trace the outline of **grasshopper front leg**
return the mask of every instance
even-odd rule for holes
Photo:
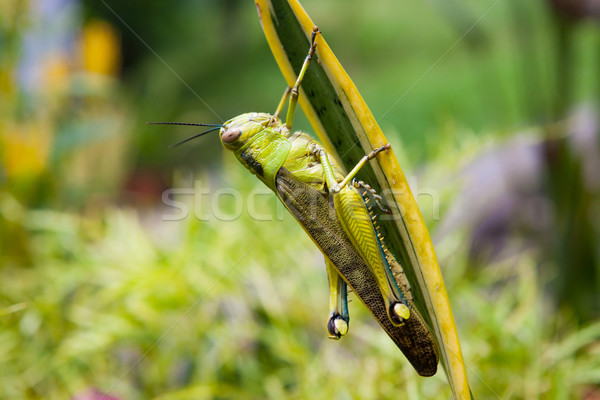
[[[285,126],[288,131],[291,131],[294,116],[299,94],[299,88],[308,67],[315,53],[316,49],[316,44],[315,40],[316,36],[319,32],[318,27],[314,26],[311,38],[311,45],[308,53],[299,73],[296,81],[290,92],[290,98],[286,117],[286,121]]]
[[[367,162],[381,152],[390,148],[389,143],[365,156],[349,174],[339,184],[335,179],[327,153],[321,149],[319,157],[323,166],[324,176],[328,187],[333,198],[334,208],[344,230],[354,246],[374,274],[381,294],[386,303],[388,316],[391,322],[397,326],[403,325],[410,316],[410,310],[404,297],[396,282],[389,265],[379,237],[368,210],[359,191],[356,186],[348,184],[360,169]]]

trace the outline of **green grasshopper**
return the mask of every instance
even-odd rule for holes
[[[287,88],[274,114],[260,113],[245,113],[220,125],[198,124],[183,124],[209,126],[213,128],[179,142],[175,146],[212,131],[219,130],[223,146],[234,153],[239,162],[273,191],[304,229],[324,255],[330,290],[330,307],[327,331],[330,338],[338,339],[349,331],[349,316],[347,302],[347,285],[353,290],[404,354],[419,374],[425,376],[434,375],[437,369],[438,356],[432,335],[413,302],[410,286],[400,265],[386,248],[378,231],[371,203],[383,210],[378,194],[366,184],[352,180],[358,171],[370,160],[391,147],[388,143],[363,157],[350,173],[344,176],[342,169],[317,141],[301,131],[292,133],[292,124],[302,79],[316,50],[315,36],[319,33],[316,27],[313,31],[310,48],[293,88]],[[278,117],[289,97],[289,103],[285,124]]]

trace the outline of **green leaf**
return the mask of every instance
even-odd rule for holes
[[[391,151],[373,161],[359,173],[358,178],[367,182],[383,195],[387,205],[392,209],[394,218],[379,220],[388,247],[401,263],[410,282],[416,304],[426,320],[436,340],[440,357],[455,397],[461,399],[471,398],[466,372],[451,308],[429,233],[401,168]],[[355,86],[340,64],[322,36],[318,34],[316,54],[319,62],[312,62],[302,82],[299,102],[322,143],[331,155],[349,170],[367,153],[388,142]],[[296,0],[256,0],[259,17],[268,42],[288,85],[292,86],[306,56],[310,43],[310,37],[314,24]]]

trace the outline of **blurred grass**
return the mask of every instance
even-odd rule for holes
[[[180,195],[194,212],[215,202],[225,214],[235,211],[226,196],[215,197],[218,189],[235,188],[244,196],[259,188],[258,183],[222,153],[214,136],[192,146],[167,151],[167,146],[194,131],[148,128],[146,121],[216,122],[247,111],[273,111],[284,84],[263,37],[252,4],[239,1],[117,3],[109,5],[167,64],[160,62],[102,2],[68,1],[70,23],[47,16],[42,24],[28,10],[42,3],[10,1],[0,4],[0,257],[0,398],[50,399],[77,398],[93,388],[121,399],[276,398],[380,399],[385,398],[447,398],[451,395],[441,374],[429,379],[419,378],[358,302],[351,303],[350,335],[339,342],[326,339],[327,286],[321,257],[296,223],[268,196],[258,196],[257,210],[283,220],[255,221],[245,209],[233,222],[193,215],[182,221],[163,221],[175,212],[160,201],[168,186],[191,188],[197,179],[213,193],[202,198]],[[596,317],[582,321],[568,302],[558,302],[553,286],[564,277],[546,244],[527,245],[527,235],[507,233],[511,250],[473,266],[470,247],[475,223],[469,218],[449,227],[444,225],[468,183],[462,173],[481,155],[500,147],[520,129],[551,121],[556,86],[552,22],[543,2],[534,0],[515,15],[516,1],[499,2],[472,33],[420,79],[463,33],[457,26],[478,19],[494,2],[458,1],[468,13],[455,20],[441,10],[438,2],[303,1],[385,130],[414,188],[433,236],[457,323],[472,389],[476,398],[600,398],[599,326]],[[583,22],[574,33],[574,57],[569,107],[598,95],[597,26]],[[79,29],[101,19],[114,29],[113,66],[99,69],[82,64]],[[48,78],[32,88],[24,72],[36,67]],[[599,231],[597,214],[589,219],[597,239]],[[303,116],[298,116],[297,127],[311,131]],[[56,32],[66,36],[55,46],[51,39]],[[208,110],[189,88],[193,89],[218,115]],[[44,47],[27,47],[40,40],[40,25]],[[534,139],[539,144],[546,138],[539,132]],[[407,92],[388,114],[388,109]]]
[[[161,213],[153,213],[148,226],[140,223],[139,213],[129,208],[108,210],[93,218],[50,210],[30,211],[22,222],[35,242],[32,269],[4,267],[0,288],[2,295],[0,362],[3,398],[66,398],[91,386],[107,390],[116,384],[111,394],[120,398],[397,398],[437,398],[450,396],[442,374],[429,379],[418,377],[358,302],[352,303],[351,335],[339,342],[328,340],[324,329],[327,312],[326,278],[320,255],[291,218],[286,213],[281,221],[255,221],[246,212],[236,221],[186,219],[182,221],[160,222]],[[467,247],[459,230],[438,245],[438,252],[447,267],[445,277],[452,299],[474,393],[483,398],[575,398],[596,381],[600,367],[598,341],[600,326],[596,323],[581,331],[549,318],[535,259],[528,252],[478,270],[467,269]],[[249,191],[257,188],[235,169],[225,183]],[[274,199],[265,196],[255,208],[269,216],[279,214]],[[168,241],[163,240],[164,229],[169,229]]]

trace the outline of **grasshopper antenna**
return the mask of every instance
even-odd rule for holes
[[[194,123],[174,122],[147,122],[147,124],[167,125],[171,125],[192,126],[196,126],[215,127],[221,127],[224,125],[220,124],[210,124]]]
[[[204,135],[213,131],[218,130],[225,125],[219,124],[209,124],[195,123],[173,122],[147,122],[147,124],[166,125],[171,125],[194,126],[199,126],[210,127],[212,128],[202,132],[194,135],[174,144],[170,145],[169,148],[173,148]]]
[[[169,148],[173,148],[206,134],[213,131],[219,130],[222,127],[218,126],[194,135],[174,144],[169,146]]]

